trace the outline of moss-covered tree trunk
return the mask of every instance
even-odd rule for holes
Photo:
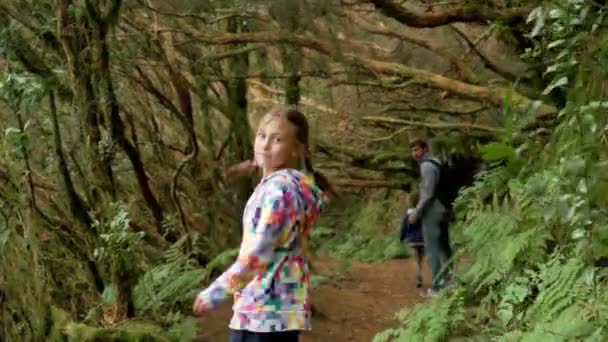
[[[285,73],[287,76],[285,82],[285,103],[289,105],[298,106],[300,99],[300,87],[299,83],[301,79],[300,73],[301,65],[301,48],[294,46],[286,46],[283,50],[283,65]]]
[[[100,127],[104,124],[95,94],[92,68],[93,62],[93,57],[88,45],[93,39],[90,25],[83,15],[77,16],[77,5],[65,0],[61,0],[57,2],[58,27],[58,38],[71,80],[72,98],[72,107],[76,109],[81,117],[82,126],[84,137],[85,154],[89,160],[87,171],[92,177],[83,181],[94,186],[88,186],[90,204],[95,204],[103,202],[102,193],[110,194],[111,198],[116,199],[116,193],[113,172],[111,166],[111,156],[104,151]]]
[[[57,108],[54,92],[49,92],[49,103],[53,130],[55,153],[57,160],[58,168],[62,177],[64,188],[69,200],[70,208],[73,216],[83,225],[88,228],[92,223],[92,219],[88,213],[88,209],[86,205],[75,189],[62,146],[62,141],[60,127],[58,121]]]
[[[120,116],[120,109],[110,71],[110,49],[107,39],[107,35],[112,25],[118,21],[122,1],[114,0],[105,14],[90,1],[86,1],[86,7],[89,25],[93,31],[93,40],[97,55],[95,60],[99,85],[99,92],[103,95],[104,99],[102,108],[111,133],[112,140],[124,151],[131,163],[142,195],[154,220],[159,235],[166,235],[163,228],[164,214],[163,209],[153,191],[139,151],[127,137],[126,128]],[[164,237],[169,241],[177,241],[174,233],[170,232]]]
[[[247,79],[246,75],[249,73],[249,51],[232,57],[228,60],[229,79],[225,84],[227,91],[227,99],[228,109],[231,115],[231,121],[230,142],[227,159],[231,163],[235,163],[253,158],[252,139],[251,128],[249,124],[248,115],[247,86]],[[238,209],[241,210],[253,188],[253,180],[248,177],[243,177],[237,180],[237,193]],[[229,33],[247,32],[246,19],[236,17],[229,20],[227,29]]]

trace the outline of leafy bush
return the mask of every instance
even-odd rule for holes
[[[606,24],[604,8],[599,9],[588,3],[575,1],[538,8],[532,13],[531,20],[536,22],[533,35],[544,32],[537,49],[553,57],[556,64],[548,67],[549,84],[546,93],[569,84],[577,84],[568,92],[568,101],[557,117],[557,127],[546,142],[528,141],[518,146],[508,139],[483,147],[483,156],[496,166],[478,178],[475,184],[461,193],[456,205],[461,214],[460,222],[454,230],[461,254],[471,259],[457,275],[461,286],[452,292],[446,291],[440,297],[399,314],[401,326],[377,334],[375,341],[443,340],[546,341],[566,341],[575,340],[596,341],[607,340],[608,270],[597,265],[608,256],[608,217],[605,211],[608,187],[608,121],[605,114],[606,78],[603,72],[592,74],[589,70],[600,70],[595,63],[606,65],[607,57],[605,41],[608,35],[599,28]]]

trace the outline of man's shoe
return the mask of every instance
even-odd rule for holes
[[[437,290],[432,288],[428,288],[425,294],[424,292],[422,296],[426,298],[435,298],[439,296],[440,296],[440,290]]]
[[[445,283],[444,289],[449,290],[451,290],[457,287],[458,285],[457,280],[456,282],[453,278]]]

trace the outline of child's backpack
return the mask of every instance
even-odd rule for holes
[[[405,240],[407,240],[410,246],[414,246],[423,245],[424,241],[420,222],[417,222],[411,225],[408,221],[409,216],[413,213],[414,209],[411,208],[407,210],[406,214],[401,221],[400,234],[400,241],[402,242]]]

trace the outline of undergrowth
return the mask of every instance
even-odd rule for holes
[[[549,136],[545,134],[516,145],[508,134],[500,141],[481,147],[485,158],[493,167],[478,177],[474,185],[461,192],[456,204],[460,214],[458,224],[452,228],[462,255],[468,260],[456,274],[459,285],[456,289],[446,291],[439,297],[397,314],[401,326],[378,333],[373,341],[437,341],[452,340],[485,341],[602,341],[608,340],[608,290],[608,270],[605,262],[608,255],[608,216],[605,209],[608,202],[608,121],[605,113],[608,108],[606,72],[600,67],[608,62],[608,50],[605,43],[608,36],[602,26],[606,26],[605,11],[587,3],[574,1],[556,5],[549,3],[531,14],[531,21],[536,22],[532,36],[540,36],[537,48],[557,63],[548,67],[546,74],[550,78],[547,92],[570,85],[567,102],[557,118],[557,127]],[[511,123],[518,119],[513,113]]]
[[[358,197],[355,202],[348,201],[338,203],[328,211],[313,231],[313,245],[317,253],[329,255],[340,259],[357,260],[367,262],[379,262],[395,258],[406,257],[410,254],[404,243],[399,242],[398,235],[399,225],[405,211],[402,200],[395,196],[387,198],[379,198],[379,196],[372,196],[363,201]]]
[[[116,204],[114,215],[103,221],[103,225],[109,227],[104,234],[104,246],[97,249],[96,255],[114,259],[119,252],[136,260],[142,273],[137,277],[133,292],[136,319],[117,322],[112,318],[116,308],[117,292],[115,284],[107,286],[100,298],[91,287],[88,273],[81,260],[50,236],[46,239],[38,240],[42,233],[34,230],[35,225],[25,221],[22,229],[8,229],[4,223],[0,223],[0,307],[0,334],[7,341],[191,341],[196,333],[196,323],[188,314],[194,294],[204,284],[233,261],[238,251],[234,249],[227,250],[210,261],[205,268],[201,268],[194,259],[201,242],[197,235],[185,235],[164,252],[160,260],[148,260],[142,251],[143,242],[128,227],[128,213]],[[113,249],[120,248],[129,248],[121,252]],[[78,293],[77,297],[66,293]]]

